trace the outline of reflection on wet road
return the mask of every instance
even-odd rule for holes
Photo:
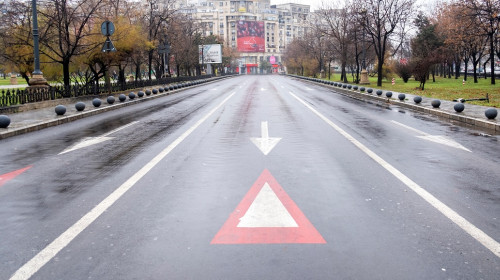
[[[31,166],[0,185],[0,245],[1,279],[7,279],[22,267],[19,275],[33,275],[33,279],[243,279],[327,279],[333,277],[343,279],[496,279],[500,274],[499,224],[500,214],[500,164],[498,136],[451,124],[388,104],[381,106],[341,96],[332,89],[285,77],[271,76],[242,76],[185,90],[173,95],[25,135],[1,140],[0,174],[5,174]],[[466,226],[446,215],[450,209],[465,221]],[[70,151],[66,150],[86,141],[92,143]]]

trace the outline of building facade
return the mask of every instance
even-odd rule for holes
[[[186,0],[177,2],[179,12],[187,14],[193,19],[199,22],[204,35],[215,35],[223,38],[225,47],[233,48],[239,55],[239,70],[244,73],[258,73],[260,65],[265,61],[269,62],[275,71],[281,68],[282,56],[288,44],[295,38],[303,37],[308,29],[308,19],[310,15],[310,5],[290,4],[271,5],[269,0],[234,1],[230,0]]]

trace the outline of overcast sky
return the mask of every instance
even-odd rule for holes
[[[271,4],[295,3],[300,4],[309,5],[313,8],[310,9],[313,11],[321,7],[323,1],[326,1],[326,3],[331,3],[331,1],[327,0],[271,0]],[[435,2],[436,3],[440,1],[447,1],[445,0],[416,0],[417,5],[420,5],[429,9],[435,6]]]

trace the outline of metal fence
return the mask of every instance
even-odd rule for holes
[[[195,76],[177,77],[165,78],[154,80],[143,80],[131,81],[124,83],[112,83],[109,88],[106,84],[80,85],[73,85],[68,87],[62,86],[53,86],[43,89],[32,89],[28,88],[24,89],[6,89],[0,91],[0,107],[7,107],[15,105],[45,101],[66,98],[85,96],[91,96],[109,93],[115,93],[135,89],[182,82],[210,78],[214,75],[202,75],[200,76]]]

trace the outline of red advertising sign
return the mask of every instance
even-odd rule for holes
[[[265,33],[264,22],[260,21],[239,21],[237,25],[237,43],[239,52],[265,52],[265,39],[264,35]]]

